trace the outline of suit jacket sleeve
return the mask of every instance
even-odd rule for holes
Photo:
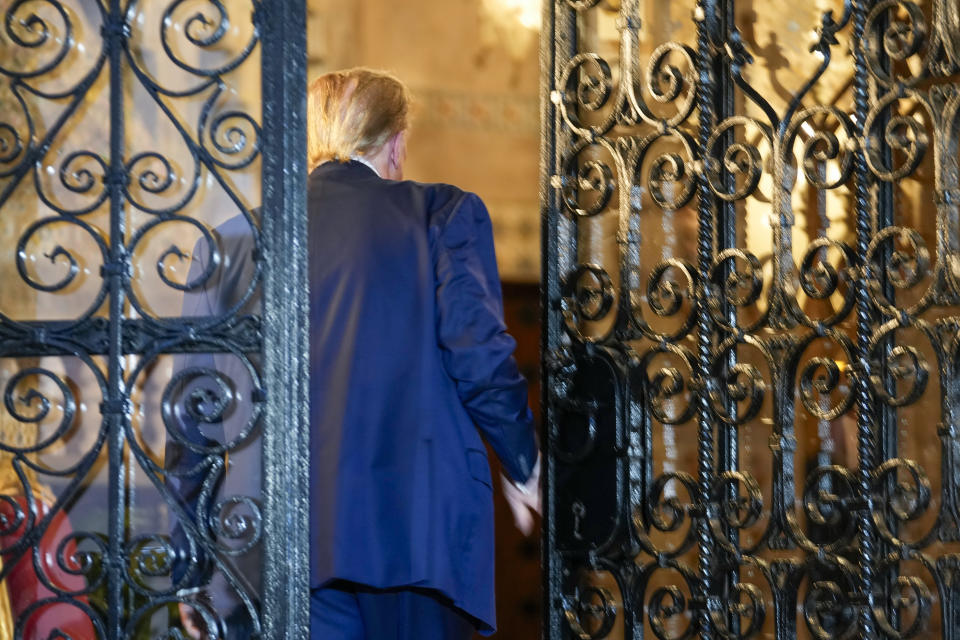
[[[233,411],[239,404],[253,402],[253,381],[239,358],[210,345],[200,352],[177,355],[174,360],[173,375],[193,369],[195,377],[190,377],[175,408],[174,428],[179,429],[182,439],[209,450],[217,448],[237,436],[238,427],[244,422],[245,410]],[[207,319],[223,315],[238,306],[253,282],[252,231],[244,220],[238,217],[229,220],[214,231],[214,241],[220,246],[221,262],[201,285],[186,292],[183,298],[182,317]],[[227,486],[227,455],[223,456],[223,465],[216,472],[211,462],[219,455],[204,451],[196,451],[168,437],[167,451],[168,485],[201,531],[209,530],[208,522],[197,522],[201,517],[210,518],[216,503],[223,498],[223,493],[237,490],[237,486]],[[171,535],[180,560],[173,567],[173,580],[184,587],[197,587],[208,584],[215,570],[212,554],[196,541],[196,556],[191,562],[184,552],[188,549],[187,535],[181,523],[174,522]],[[195,282],[202,277],[212,256],[212,249],[202,237],[194,248],[187,282]],[[193,394],[199,392],[202,405],[193,409],[203,416],[220,401],[227,400],[228,409],[220,415],[201,419],[188,410],[186,404],[198,400]],[[238,316],[257,312],[260,295],[256,290],[236,312]],[[226,381],[231,390],[225,397],[213,379],[202,371],[214,372]],[[236,478],[248,477],[250,473],[244,472]]]
[[[509,476],[516,482],[526,482],[538,457],[531,412],[527,403],[527,383],[520,373],[513,357],[516,342],[507,332],[503,317],[502,295],[496,264],[491,222],[485,206],[478,196],[468,193],[462,197],[440,229],[436,261],[438,320],[438,340],[445,368],[455,382],[460,401],[496,453]]]
[[[166,484],[181,503],[188,515],[198,527],[203,528],[203,523],[196,522],[200,505],[204,479],[208,469],[200,466],[207,458],[206,454],[196,451],[169,437],[166,446],[166,467],[170,473],[166,477]],[[171,514],[171,540],[177,553],[172,568],[173,582],[183,588],[195,588],[208,583],[214,570],[211,559],[198,541],[194,541],[195,558],[191,558],[188,551],[190,547],[183,525],[175,515]],[[182,309],[182,317],[208,317],[216,313],[209,289],[217,290],[219,270],[213,273],[209,282],[199,288],[185,292]],[[207,437],[202,430],[202,425],[187,412],[181,402],[173,408],[174,424],[167,427],[179,430],[181,437],[194,444],[206,447],[215,446],[217,442]],[[207,353],[193,353],[174,356],[173,375],[195,368],[216,369],[214,355]],[[209,249],[205,241],[201,239],[193,250],[187,282],[196,281],[206,269]],[[214,493],[220,481],[219,477],[215,483]]]

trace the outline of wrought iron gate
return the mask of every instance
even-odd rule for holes
[[[546,480],[544,548],[547,638],[960,638],[960,237],[960,7],[955,0],[776,1],[557,0],[545,3],[543,137]]]
[[[0,638],[186,638],[190,624],[209,637],[306,638],[307,620],[306,472],[305,141],[305,29],[303,0],[0,0],[0,216],[4,249],[0,264],[0,385],[4,390],[0,433]]]

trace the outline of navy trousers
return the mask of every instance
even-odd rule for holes
[[[351,584],[338,584],[333,586],[312,590],[311,595],[311,640],[469,640],[473,635],[475,628],[471,619],[458,609],[442,601],[429,591],[413,588],[405,588],[382,590]]]

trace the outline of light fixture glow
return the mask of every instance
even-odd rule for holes
[[[495,0],[494,4],[499,6],[499,10],[514,20],[522,27],[537,32],[540,28],[540,0]]]

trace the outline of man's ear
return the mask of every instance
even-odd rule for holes
[[[391,167],[398,170],[402,168],[406,155],[406,144],[405,139],[406,135],[405,131],[400,131],[391,139],[389,160]]]

